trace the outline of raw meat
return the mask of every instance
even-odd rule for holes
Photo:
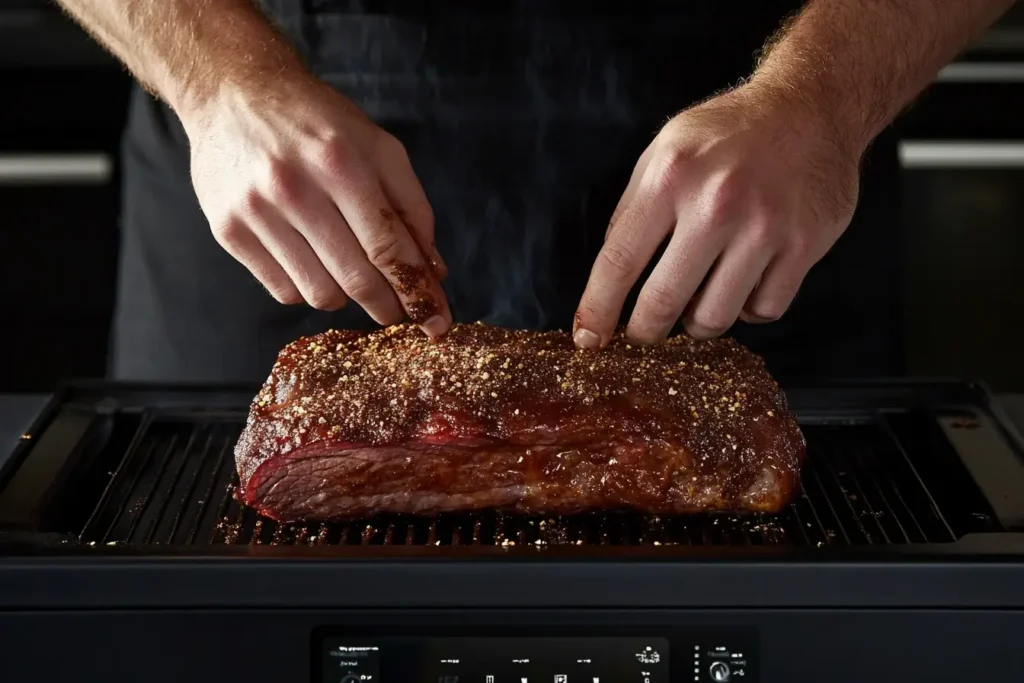
[[[382,513],[430,514],[495,508],[525,514],[561,514],[608,509],[629,509],[660,515],[714,511],[779,512],[796,494],[806,443],[781,391],[758,357],[731,339],[696,341],[680,335],[659,346],[642,347],[618,337],[603,351],[577,351],[568,333],[509,330],[480,324],[455,326],[445,338],[432,342],[413,326],[403,325],[368,334],[334,330],[287,345],[256,398],[235,452],[242,501],[272,519],[323,521],[365,518]]]

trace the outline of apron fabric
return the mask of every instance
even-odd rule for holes
[[[796,3],[683,3],[652,0],[615,15],[597,15],[580,2],[508,0],[469,10],[457,2],[402,3],[384,0],[262,0],[264,9],[304,56],[314,72],[362,106],[371,118],[402,140],[435,211],[437,246],[451,269],[445,287],[455,320],[541,329],[568,329],[613,209],[638,158],[660,126],[680,108],[736,82],[750,70],[753,54]],[[199,382],[258,381],[266,377],[277,351],[292,339],[334,327],[372,330],[376,325],[355,305],[334,313],[276,304],[247,271],[215,243],[189,181],[188,142],[174,114],[139,90],[135,95],[123,145],[124,183],[119,289],[112,348],[112,374],[120,379]],[[854,225],[808,278],[792,309],[776,324],[753,326],[740,324],[729,332],[767,357],[770,369],[780,375],[889,375],[901,372],[896,143],[883,135],[870,155]]]

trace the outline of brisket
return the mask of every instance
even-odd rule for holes
[[[403,325],[369,334],[334,330],[296,341],[282,350],[267,382],[256,396],[235,453],[242,501],[273,519],[320,521],[366,518],[380,513],[434,514],[439,512],[496,509],[527,514],[560,514],[609,509],[629,509],[661,515],[714,511],[778,512],[796,495],[806,444],[783,394],[758,357],[731,339],[696,341],[682,335],[657,346],[637,346],[618,336],[602,351],[576,350],[569,333],[511,330],[478,324],[456,326],[443,339],[431,341],[413,326]]]

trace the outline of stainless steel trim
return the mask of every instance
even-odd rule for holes
[[[1024,62],[961,62],[950,64],[941,70],[935,80],[939,83],[1024,83]]]
[[[1024,141],[900,141],[899,152],[901,165],[905,168],[1024,168]]]
[[[0,185],[100,185],[109,182],[113,174],[114,162],[111,155],[105,153],[31,154],[0,154]]]

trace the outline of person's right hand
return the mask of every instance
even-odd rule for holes
[[[447,273],[434,244],[433,212],[400,141],[373,124],[352,102],[314,78],[282,76],[256,87],[226,87],[193,112],[179,112],[190,140],[192,176],[197,196],[219,245],[249,269],[279,303],[307,303],[318,309],[337,310],[353,299],[383,326],[400,322],[406,315],[432,337],[444,334],[451,326],[451,314],[439,282]]]

